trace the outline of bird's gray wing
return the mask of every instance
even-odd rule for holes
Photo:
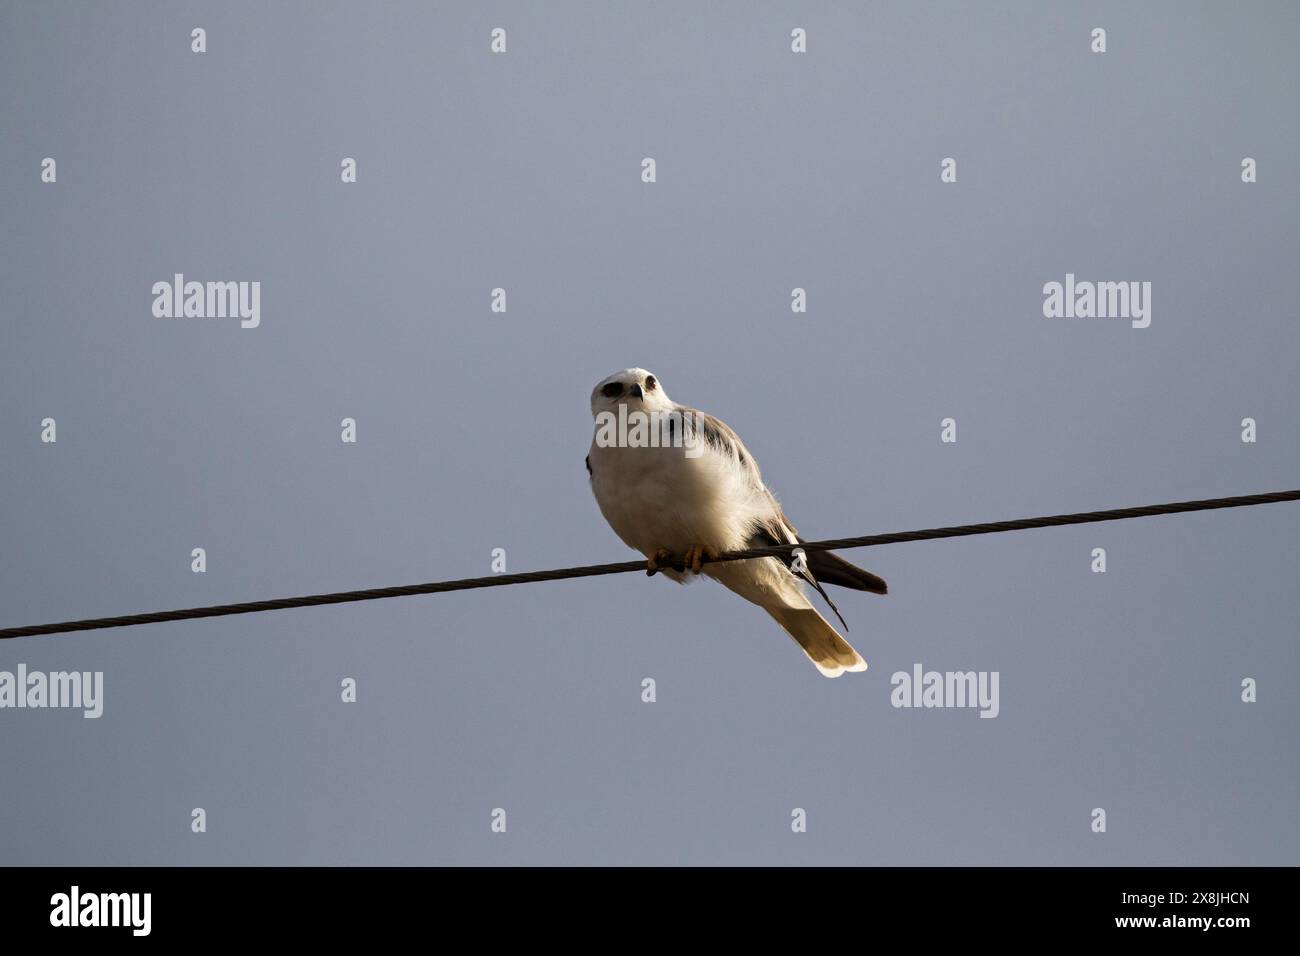
[[[733,457],[747,475],[756,492],[764,496],[771,505],[770,516],[755,528],[747,542],[747,548],[775,546],[798,543],[801,539],[793,525],[784,514],[777,499],[764,484],[757,464],[735,431],[720,420],[706,413],[690,409],[697,418],[703,439],[720,453]],[[794,575],[803,579],[819,593],[847,631],[849,627],[835,604],[818,581],[812,570],[813,555],[807,555],[803,567],[796,571],[793,557],[779,559]]]
[[[846,588],[884,595],[888,590],[886,582],[878,576],[849,562],[833,552],[827,551],[808,552],[807,559],[808,565],[822,581]]]
[[[734,430],[718,419],[694,409],[682,409],[697,416],[705,440],[722,453],[733,456],[748,475],[751,481],[772,504],[772,516],[758,534],[763,540],[748,546],[760,547],[803,542],[796,529],[785,515],[776,499],[764,485],[757,465]],[[827,603],[844,622],[833,602],[827,596],[816,579],[847,588],[879,594],[888,593],[885,580],[830,552],[817,551],[806,554],[807,573],[802,576],[826,598]]]
[[[754,548],[776,546],[797,543],[799,539],[778,506],[774,515],[755,529],[746,543],[746,548]],[[823,588],[812,571],[812,563],[814,554],[806,554],[804,565],[801,569],[796,569],[793,556],[778,558],[792,574],[804,580],[816,590],[835,614],[847,632],[848,626],[838,608]]]
[[[676,410],[680,412],[684,426],[688,429],[694,428],[698,429],[695,438],[702,440],[716,452],[734,459],[752,484],[766,492],[757,464],[736,432],[719,419],[700,410],[679,405]]]

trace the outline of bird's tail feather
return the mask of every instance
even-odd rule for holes
[[[766,607],[767,612],[791,635],[822,674],[827,677],[837,677],[847,671],[855,672],[867,670],[867,663],[814,608]]]

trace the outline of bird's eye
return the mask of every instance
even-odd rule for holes
[[[606,397],[613,398],[621,394],[623,390],[623,384],[616,382],[612,382],[602,387],[602,394]]]
[[[645,389],[648,391],[655,390],[657,383],[655,377],[652,374],[645,379]]]

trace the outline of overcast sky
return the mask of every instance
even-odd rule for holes
[[[601,520],[584,471],[592,384],[628,365],[652,369],[675,399],[710,411],[739,431],[802,534],[816,538],[1293,488],[1300,473],[1297,408],[1297,8],[1290,3],[722,4],[6,4],[0,16],[0,484],[0,626],[486,574],[496,547],[512,571],[634,558]],[[765,614],[709,581],[682,588],[641,574],[1,642],[0,669],[103,671],[105,712],[0,709],[0,862],[29,864],[456,863],[1296,864],[1298,849],[1296,504],[859,550],[846,556],[886,578],[890,595],[834,594],[870,671],[826,681]],[[174,276],[260,283],[260,321],[154,318],[151,287]],[[890,674],[923,668],[999,673],[1000,711],[892,708]],[[1078,280],[1151,282],[1151,323],[1043,317],[1043,284]],[[506,28],[508,53],[489,52],[492,28]],[[794,28],[807,30],[807,54],[790,52]],[[490,311],[491,289],[507,290],[507,312]],[[1258,702],[1240,700],[1245,677],[1258,679]],[[1093,27],[1107,30],[1107,52],[1091,53]],[[1257,160],[1257,183],[1242,183],[1242,158]],[[340,181],[344,157],[357,160],[357,183]],[[808,312],[791,312],[792,289],[806,289]],[[206,29],[206,53],[191,52],[192,28]]]

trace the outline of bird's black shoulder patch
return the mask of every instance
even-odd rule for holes
[[[706,416],[702,421],[703,438],[716,449],[723,452],[734,455],[738,452],[730,437],[718,421]]]
[[[744,467],[747,463],[747,456],[737,435],[729,428],[719,421],[704,414],[700,419],[701,429],[705,442],[713,446],[716,450],[733,457]]]
[[[590,463],[590,459],[589,454],[585,459],[586,470],[587,470],[590,477],[592,475],[592,471]]]

